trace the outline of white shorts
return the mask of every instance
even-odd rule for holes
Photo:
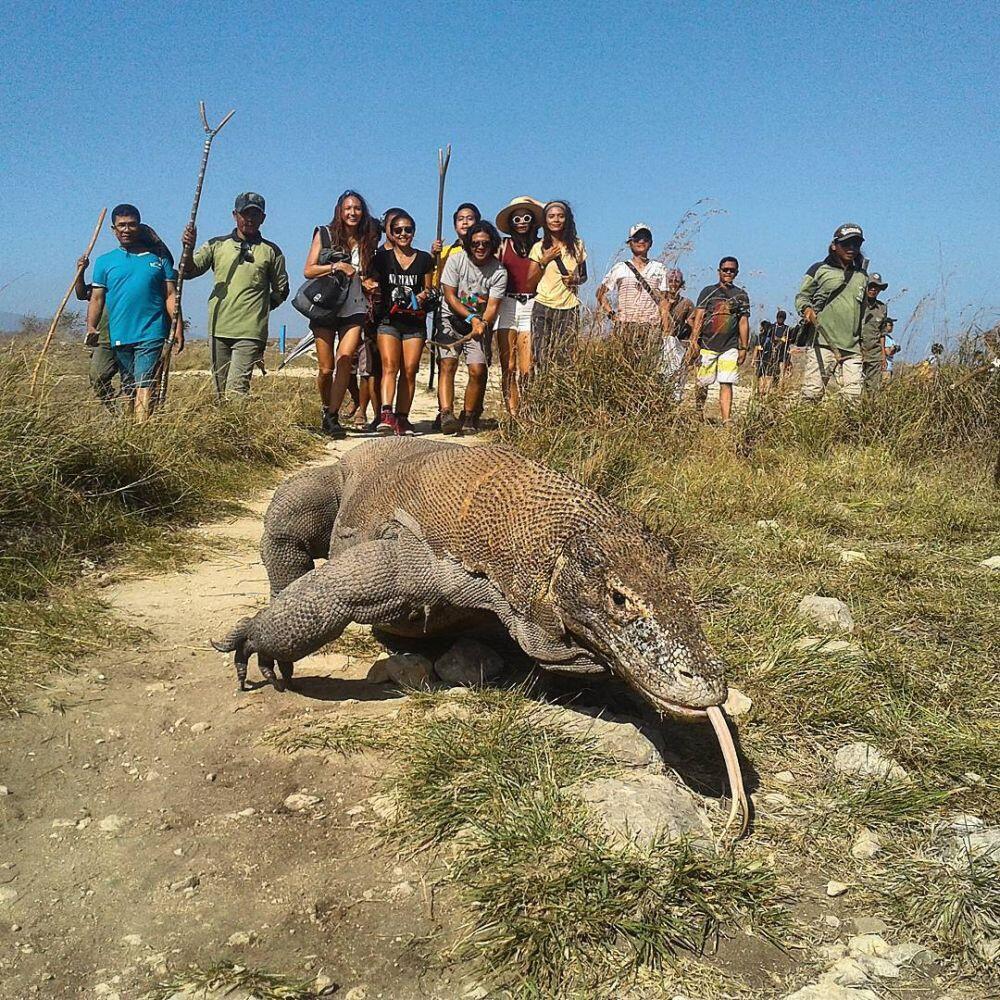
[[[697,373],[698,383],[703,386],[708,386],[716,383],[723,384],[736,384],[739,379],[738,351],[736,348],[721,353],[700,349],[700,362]]]
[[[515,330],[519,332],[531,332],[531,320],[534,303],[534,298],[530,299],[526,302],[521,302],[511,297],[504,296],[500,303],[496,325],[497,330]]]

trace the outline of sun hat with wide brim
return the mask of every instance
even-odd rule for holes
[[[495,223],[497,228],[508,235],[513,235],[510,221],[513,214],[519,209],[528,209],[532,214],[536,223],[536,228],[542,224],[544,205],[530,196],[517,196],[496,215]]]

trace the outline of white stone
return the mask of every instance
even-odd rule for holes
[[[375,681],[379,676],[404,688],[425,689],[429,687],[433,679],[433,666],[429,658],[413,653],[398,653],[376,661],[369,672],[369,680]]]
[[[864,984],[868,979],[868,974],[854,958],[845,957],[836,961],[830,969],[824,974],[823,978],[843,986],[856,986]]]
[[[832,880],[827,883],[826,890],[826,895],[832,898],[840,896],[846,893],[849,889],[849,885],[835,880]]]
[[[19,895],[18,891],[10,885],[0,886],[0,906],[8,905],[14,902],[18,899]]]
[[[877,995],[871,990],[840,985],[830,981],[822,981],[802,988],[793,993],[786,996],[785,1000],[878,1000]]]
[[[586,715],[572,710],[553,706],[546,709],[546,715],[561,726],[575,733],[595,739],[605,751],[609,753],[619,765],[631,768],[650,768],[660,771],[664,770],[661,751],[633,722]]]
[[[7,785],[0,785],[0,797],[7,796],[11,794]]]
[[[352,988],[345,993],[343,1000],[368,1000],[367,986],[360,985]]]
[[[965,834],[956,834],[952,839],[951,848],[947,853],[952,857],[967,857],[974,860],[986,858],[990,858],[1000,862],[1000,827],[985,827]]]
[[[572,788],[593,810],[612,834],[636,840],[639,844],[648,845],[658,834],[665,833],[670,840],[683,837],[706,838],[712,836],[708,820],[698,808],[693,794],[666,775],[636,771],[621,777],[603,778],[578,784]]]
[[[979,562],[978,566],[991,570],[1000,570],[1000,555],[995,555]]]
[[[937,954],[927,947],[914,942],[904,942],[890,947],[888,959],[898,966],[911,965],[920,967],[929,965],[938,959]]]
[[[207,722],[195,722],[190,727],[190,732],[193,734],[201,734],[211,729],[211,723]]]
[[[121,943],[129,947],[141,947],[143,942],[142,937],[138,934],[127,934],[120,939]]]
[[[252,931],[247,932],[243,931],[238,931],[230,935],[226,942],[227,946],[237,948],[251,946],[257,939],[257,933]]]
[[[779,782],[785,784],[791,784],[795,782],[795,775],[790,771],[779,771],[774,775],[774,779]]]
[[[177,892],[197,889],[200,885],[200,877],[197,875],[191,875],[181,880],[170,883],[169,890]]]
[[[318,796],[299,792],[288,795],[285,799],[283,804],[286,809],[290,811],[302,811],[313,807],[319,804],[323,799]]]
[[[394,822],[399,818],[401,810],[398,795],[394,792],[389,794],[378,793],[367,800],[373,811],[383,822]]]
[[[827,597],[816,595],[807,595],[802,598],[798,606],[798,612],[824,627],[831,628],[845,632],[853,631],[855,624],[853,617],[847,605],[837,598]]]
[[[403,881],[389,888],[387,895],[390,900],[395,901],[406,899],[414,895],[415,889],[411,882],[407,881]]]
[[[870,934],[879,935],[885,934],[888,930],[888,926],[882,919],[872,916],[859,916],[851,920],[850,924],[855,935],[866,935]]]
[[[737,718],[748,713],[752,706],[752,700],[736,688],[729,686],[727,698],[723,706],[725,712],[732,718]]]
[[[882,847],[881,842],[877,834],[867,828],[863,828],[856,837],[851,848],[851,856],[860,860],[869,860],[879,853]]]
[[[835,929],[839,928],[841,925],[841,919],[832,914],[828,914],[823,917],[823,922],[828,926]]]
[[[501,657],[490,647],[471,638],[461,638],[434,662],[434,671],[441,680],[452,685],[471,687],[479,686],[497,681],[504,673],[504,663]]]
[[[780,527],[779,521],[772,519],[761,519],[756,522],[756,528],[774,530]]]
[[[870,933],[855,935],[848,939],[848,949],[850,954],[856,957],[860,955],[883,957],[888,956],[890,949],[888,943],[878,934]]]
[[[840,561],[845,564],[858,563],[868,563],[869,561],[865,553],[854,550],[840,550],[839,555]]]
[[[855,960],[868,975],[883,978],[900,978],[900,971],[897,965],[887,958],[879,956],[873,956],[861,954],[855,956]]]
[[[127,819],[115,814],[110,814],[99,821],[99,829],[103,832],[115,835],[123,831],[127,823]]]
[[[908,779],[907,772],[894,760],[884,755],[875,747],[862,741],[843,745],[837,752],[834,762],[834,769],[841,774],[868,779],[888,779],[894,781],[904,781]]]

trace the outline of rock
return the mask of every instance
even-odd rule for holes
[[[323,799],[318,796],[299,792],[288,795],[285,799],[283,804],[285,808],[290,811],[302,811],[313,807],[319,804]]]
[[[434,670],[438,677],[448,684],[462,686],[473,687],[494,682],[500,678],[504,671],[504,662],[495,650],[473,639],[461,638],[434,662]]]
[[[860,656],[862,652],[861,648],[855,644],[846,640],[824,637],[807,636],[796,641],[795,648],[821,654],[829,654],[842,653],[854,656]]]
[[[352,988],[344,994],[343,1000],[368,1000],[367,986],[360,985]]]
[[[859,986],[868,981],[868,974],[854,958],[845,957],[836,961],[830,969],[824,974],[823,979],[842,986]]]
[[[403,881],[389,888],[387,896],[391,901],[399,901],[413,896],[416,890],[410,881]]]
[[[855,935],[883,935],[888,929],[888,925],[878,917],[866,916],[862,916],[851,919],[850,924],[854,931]]]
[[[427,657],[413,653],[397,653],[374,663],[372,669],[376,674],[383,672],[388,680],[404,688],[428,689],[433,679],[433,665]]]
[[[799,613],[811,619],[820,626],[845,632],[853,631],[855,624],[852,614],[845,603],[836,598],[813,595],[807,595],[801,599],[797,609]]]
[[[177,892],[197,889],[200,885],[200,877],[197,875],[191,875],[181,880],[170,883],[169,887],[171,891]]]
[[[889,956],[889,944],[877,933],[865,933],[850,937],[848,941],[848,949],[850,954],[855,957],[864,955],[882,957]]]
[[[917,967],[925,967],[937,961],[939,956],[929,948],[914,942],[904,942],[890,947],[888,959],[898,966],[911,965]]]
[[[367,800],[374,813],[384,822],[395,822],[399,818],[401,811],[398,795],[394,790],[391,794],[376,794]]]
[[[100,830],[105,833],[116,835],[123,831],[127,823],[127,819],[114,814],[110,814],[99,821],[98,825]]]
[[[826,896],[833,898],[838,897],[845,894],[849,890],[849,885],[838,881],[828,881],[826,888]]]
[[[977,956],[985,962],[991,965],[995,965],[1000,959],[1000,937],[977,937],[973,946]]]
[[[977,564],[981,567],[991,570],[1000,570],[1000,555],[995,555],[983,560]]]
[[[883,779],[900,782],[908,779],[907,772],[894,760],[885,756],[876,748],[867,743],[858,742],[843,745],[837,752],[834,762],[834,769],[840,774],[867,779]]]
[[[856,837],[851,847],[851,854],[855,859],[864,860],[869,860],[879,853],[882,847],[881,842],[877,834],[867,828],[863,828]]]
[[[855,956],[856,963],[870,976],[875,976],[881,978],[900,978],[900,969],[886,957],[863,955]]]
[[[723,706],[725,713],[732,718],[736,718],[747,714],[750,710],[752,706],[752,700],[736,688],[731,686],[728,689],[728,696]]]
[[[841,920],[836,916],[832,914],[828,914],[823,917],[823,921],[825,925],[835,929],[838,929],[841,925]]]
[[[8,786],[4,785],[0,785],[0,797],[7,796],[11,794]]]
[[[973,860],[987,858],[994,859],[1000,863],[1000,827],[985,827],[967,834],[958,834],[952,838],[950,848],[946,853],[952,857],[967,857]]]
[[[211,729],[211,723],[207,722],[195,722],[190,727],[190,732],[196,735],[204,733]]]
[[[840,561],[845,564],[860,563],[868,563],[869,561],[865,553],[854,550],[840,550],[839,555]]]
[[[772,519],[761,519],[756,522],[756,527],[760,529],[777,530],[780,526],[779,521]]]
[[[642,768],[649,767],[663,771],[663,762],[660,750],[633,722],[602,717],[592,717],[567,709],[551,707],[545,713],[561,726],[577,734],[595,739],[603,750],[609,753],[619,765],[631,768]]]
[[[648,845],[658,833],[665,833],[671,840],[688,836],[697,839],[711,839],[711,828],[705,815],[698,809],[694,795],[666,775],[635,772],[624,777],[598,779],[574,785],[572,790],[588,803],[611,833],[633,839],[643,845]]]
[[[823,981],[804,987],[787,996],[784,1000],[878,1000],[877,995],[871,990],[840,985],[830,981]]]
[[[0,887],[0,906],[10,905],[18,899],[19,895],[18,891],[10,885],[5,885]]]
[[[252,931],[248,932],[240,931],[230,935],[226,942],[227,946],[237,948],[251,946],[257,939],[257,933]]]
[[[785,784],[792,784],[796,781],[794,774],[790,771],[779,771],[774,775],[774,779],[779,782]]]
[[[143,942],[142,938],[139,934],[127,934],[120,939],[120,942],[125,946],[134,948],[141,947]]]

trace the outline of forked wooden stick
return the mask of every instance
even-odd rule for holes
[[[442,238],[443,224],[443,210],[445,181],[451,154],[451,143],[443,149],[439,148],[438,153],[438,162],[439,180],[436,237],[439,242]],[[437,354],[436,347],[436,340],[431,341],[430,352],[428,390],[433,389]],[[433,337],[437,337],[440,332],[441,322],[441,308],[439,303],[435,308],[432,323]],[[440,279],[441,263],[441,256],[440,251],[434,264]]]
[[[175,316],[170,333],[165,342],[158,364],[158,380],[159,390],[158,399],[160,406],[166,401],[172,348],[178,334],[182,332],[183,317],[181,303],[185,269],[190,260],[190,250],[183,245],[178,270],[175,298]],[[195,225],[212,142],[216,136],[234,115],[235,109],[231,110],[216,127],[212,128],[208,123],[204,101],[199,101],[199,107],[201,120],[206,137],[189,221],[191,226]]]
[[[84,270],[83,266],[78,266],[73,279],[54,316],[33,370],[30,391],[34,392],[39,371],[45,355],[56,330],[66,305],[75,288],[78,279]],[[83,256],[89,258],[99,236],[108,209],[103,208],[86,251]]]

